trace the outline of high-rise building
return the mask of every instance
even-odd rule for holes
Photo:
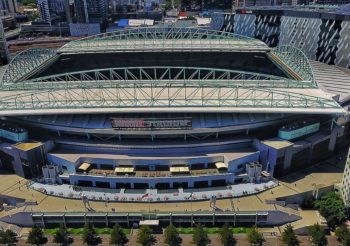
[[[17,5],[17,1],[15,0],[0,0],[0,16],[2,16],[15,13],[16,11]]]
[[[51,19],[50,16],[50,12],[48,2],[48,0],[37,0],[37,6],[40,16],[41,21],[45,22],[50,23]]]
[[[0,17],[0,65],[7,64],[9,60],[9,53],[6,41],[6,39],[3,26],[2,20]]]
[[[108,4],[108,0],[74,0],[75,17],[76,17],[75,21],[78,23],[105,23],[107,20]]]
[[[52,24],[63,23],[67,23],[71,22],[70,5],[69,0],[37,0],[37,5],[40,15],[42,21],[48,23]]]
[[[341,194],[346,207],[350,207],[350,148],[347,156],[347,160],[345,166],[342,182],[341,190]]]

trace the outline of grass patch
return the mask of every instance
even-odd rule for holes
[[[194,228],[190,227],[177,227],[177,230],[179,234],[193,234]],[[252,230],[251,228],[241,227],[234,227],[232,228],[231,229],[234,234],[244,233],[247,233]],[[221,228],[219,227],[207,227],[203,229],[209,234],[215,234],[219,233],[219,232]]]
[[[57,229],[56,228],[54,229],[44,229],[44,234],[49,235],[54,235],[56,233]]]
[[[178,227],[176,228],[179,234],[193,234],[193,228],[191,227]]]
[[[107,235],[111,233],[112,229],[113,228],[95,228],[97,234],[100,235]],[[83,228],[67,228],[68,231],[70,235],[82,235],[83,233]],[[51,229],[44,229],[44,233],[47,235],[54,235],[58,229],[59,228],[53,228]],[[131,229],[127,228],[123,228],[124,233],[127,235],[129,235],[131,231]]]

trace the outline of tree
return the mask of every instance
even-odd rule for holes
[[[339,194],[338,194],[334,192],[329,192],[324,195],[319,199],[315,201],[315,207],[318,209],[321,214],[327,221],[330,227],[333,228],[341,223],[345,218],[345,206]]]
[[[40,228],[36,225],[34,225],[29,233],[26,243],[34,245],[42,245],[46,243],[47,242],[47,238],[45,237],[44,236],[42,229]]]
[[[282,241],[285,245],[292,246],[299,246],[300,242],[298,239],[296,234],[295,233],[292,225],[288,224],[285,228],[283,232],[282,233]]]
[[[180,246],[182,242],[182,238],[179,235],[177,231],[175,226],[172,224],[170,224],[170,225],[166,227],[165,232],[164,230],[165,243],[171,246]]]
[[[325,233],[323,229],[319,224],[315,224],[309,228],[309,234],[311,237],[311,242],[316,246],[326,246],[327,244],[327,239],[325,235]]]
[[[126,244],[129,241],[127,237],[121,227],[117,224],[115,224],[112,230],[111,235],[110,244],[121,246]]]
[[[167,10],[172,9],[173,5],[172,7],[172,1],[170,0],[166,0],[165,3],[164,9]],[[180,0],[174,0],[174,8],[177,9],[180,5]]]
[[[248,240],[250,244],[250,245],[259,246],[263,245],[263,244],[265,241],[265,239],[261,233],[259,233],[256,227],[253,227],[251,231],[249,232],[248,233]]]
[[[95,245],[99,244],[100,240],[100,238],[98,237],[96,232],[94,228],[90,223],[86,223],[84,226],[82,237],[83,242],[87,244],[88,245]]]
[[[208,237],[207,233],[205,232],[204,228],[201,224],[197,224],[195,228],[193,233],[192,242],[198,246],[204,246],[210,243],[211,241]]]
[[[346,226],[344,225],[342,225],[335,230],[335,234],[339,242],[344,246],[350,246],[350,233]]]
[[[62,224],[61,224],[59,228],[54,235],[53,242],[62,245],[68,245],[70,242],[69,234],[66,227]]]
[[[234,237],[233,236],[232,230],[229,227],[227,223],[225,223],[222,227],[219,232],[220,238],[220,242],[221,242],[223,246],[233,246],[237,243]]]
[[[7,229],[6,231],[1,230],[0,233],[0,242],[1,244],[12,245],[16,245],[14,244],[18,241],[17,238],[17,234],[11,230]]]
[[[138,233],[137,238],[137,242],[141,244],[143,246],[150,246],[154,245],[157,241],[155,237],[152,235],[153,231],[149,226],[141,226]]]

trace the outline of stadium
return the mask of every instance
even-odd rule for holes
[[[343,140],[346,112],[331,96],[319,88],[308,60],[301,50],[291,46],[278,46],[272,49],[260,40],[222,31],[197,28],[148,27],[124,30],[87,37],[69,43],[57,50],[32,49],[21,52],[1,71],[0,107],[1,123],[0,159],[2,166],[25,178],[39,180],[38,184],[60,184],[77,188],[108,192],[128,191],[132,194],[149,194],[151,189],[161,193],[182,193],[189,194],[211,190],[233,190],[234,195],[253,193],[273,186],[272,178],[282,176],[328,157]],[[238,189],[253,183],[261,186],[251,186],[252,192],[247,192],[247,188],[240,193]]]

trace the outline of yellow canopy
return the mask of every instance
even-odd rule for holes
[[[224,168],[228,168],[226,164],[222,162],[219,162],[215,163],[216,168],[219,169]]]
[[[134,168],[132,167],[116,167],[114,171],[116,173],[130,173],[134,172]]]
[[[170,167],[170,172],[173,173],[187,173],[189,172],[189,168],[187,167]]]
[[[88,163],[82,163],[79,167],[78,169],[80,170],[87,171],[90,167],[91,165]]]

